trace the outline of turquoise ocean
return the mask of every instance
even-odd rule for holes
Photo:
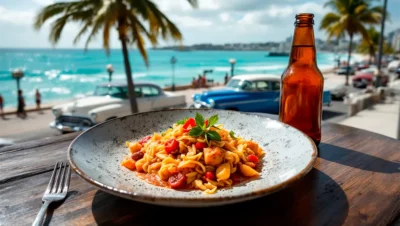
[[[112,64],[114,68],[113,81],[125,81],[122,53],[119,49],[111,50],[109,57],[100,49],[93,49],[86,52],[80,49],[0,49],[0,93],[4,99],[6,107],[16,106],[16,82],[11,76],[12,70],[18,68],[24,70],[25,77],[21,80],[21,85],[27,105],[34,104],[34,95],[35,89],[40,89],[43,103],[69,99],[89,94],[94,91],[96,85],[109,81],[106,69],[106,64]],[[134,81],[147,81],[155,83],[163,87],[172,84],[172,70],[170,62],[170,57],[174,56],[178,59],[175,68],[175,81],[177,85],[185,85],[190,84],[191,80],[204,70],[213,70],[213,72],[207,75],[207,79],[213,79],[217,82],[223,82],[224,75],[230,70],[229,58],[236,58],[235,74],[268,73],[280,76],[288,62],[288,57],[266,57],[267,52],[261,51],[190,51],[148,50],[149,67],[146,67],[141,57],[137,51],[131,50],[130,55],[130,60],[133,73]],[[335,54],[331,53],[319,52],[317,56],[318,65],[321,70],[334,67]]]

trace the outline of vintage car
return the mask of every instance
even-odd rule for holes
[[[379,69],[378,71],[377,67],[371,66],[373,67],[359,71],[352,79],[352,81],[353,87],[358,88],[365,88],[369,85],[373,85],[377,82],[377,78],[379,74]],[[382,75],[381,78],[380,85],[384,86],[388,86],[387,85],[389,81],[389,77],[386,75]]]
[[[352,75],[356,74],[355,73],[355,71],[353,67],[349,66],[342,66],[336,70],[336,74],[341,75],[345,75],[347,74],[347,70],[349,70],[349,74]]]
[[[235,110],[247,112],[261,112],[277,114],[279,111],[280,87],[280,76],[264,74],[252,74],[248,75],[233,76],[224,89],[206,91],[201,94],[197,94],[193,95],[194,104],[193,108],[212,108],[230,110]],[[330,105],[331,99],[330,91],[324,91],[323,96],[323,101],[324,105]]]
[[[63,132],[71,132],[84,130],[98,123],[115,118],[131,114],[130,107],[130,103],[128,97],[128,89],[126,83],[106,83],[98,86],[92,96],[81,98],[69,103],[64,104],[53,107],[52,111],[55,117],[55,121],[50,124],[50,127],[55,128]],[[176,95],[169,92],[165,92],[157,85],[150,83],[135,83],[135,90],[139,112],[144,112],[148,111],[182,107],[186,107],[185,95]]]

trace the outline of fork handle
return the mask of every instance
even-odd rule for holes
[[[41,226],[47,210],[50,203],[51,202],[45,201],[42,206],[39,212],[36,217],[34,222],[33,222],[32,226]]]

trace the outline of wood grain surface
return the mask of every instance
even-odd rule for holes
[[[274,194],[256,200],[221,207],[203,208],[173,208],[154,206],[124,199],[105,193],[90,185],[73,173],[67,199],[62,203],[51,205],[46,218],[45,225],[163,225],[169,223],[173,225],[367,225],[387,225],[400,215],[400,142],[396,140],[373,133],[349,127],[326,123],[323,127],[323,138],[319,148],[319,157],[314,169],[304,178],[288,188]],[[0,225],[31,225],[41,205],[41,198],[49,180],[53,166],[58,161],[67,159],[67,147],[76,134],[64,136],[7,147],[0,150]]]

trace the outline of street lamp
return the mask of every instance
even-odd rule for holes
[[[15,80],[16,78],[17,86],[17,93],[20,89],[20,80],[23,76],[24,78],[24,72],[20,69],[16,69],[12,72],[12,76]]]
[[[235,76],[234,75],[234,67],[236,63],[236,59],[232,58],[229,60],[229,62],[231,65],[231,77]]]
[[[175,65],[177,62],[177,60],[175,56],[172,56],[170,60],[170,61],[172,68],[172,91],[175,91]]]
[[[112,79],[112,74],[114,71],[112,64],[108,64],[106,68],[106,69],[109,74],[109,83],[111,83]]]

